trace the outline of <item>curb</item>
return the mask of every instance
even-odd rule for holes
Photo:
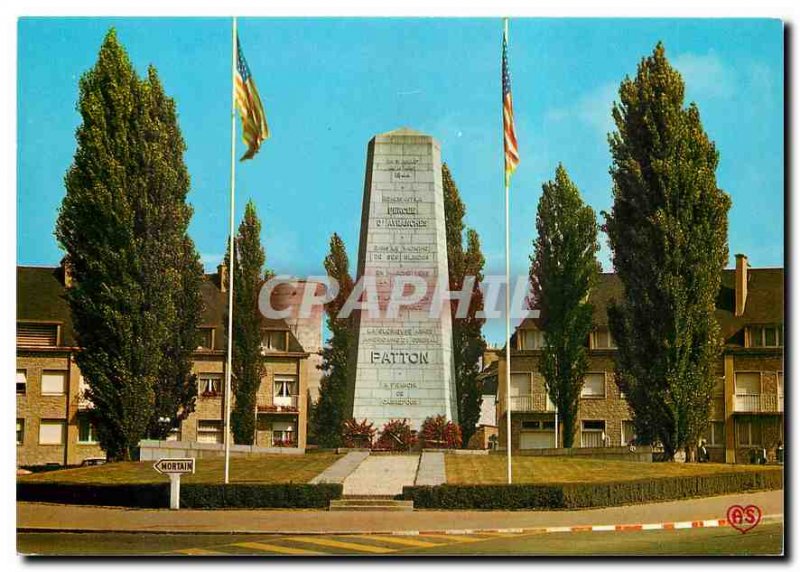
[[[520,528],[433,529],[429,530],[383,531],[368,530],[364,531],[299,531],[295,530],[281,531],[267,531],[249,530],[233,531],[145,530],[76,529],[44,527],[17,527],[17,533],[66,533],[89,534],[120,534],[221,535],[259,535],[263,536],[308,535],[312,536],[333,535],[337,536],[362,535],[415,536],[432,534],[445,535],[463,535],[487,533],[506,534],[531,534],[577,532],[625,532],[659,530],[674,530],[700,528],[717,528],[729,526],[727,519],[709,519],[703,520],[632,524],[590,525]],[[783,522],[784,514],[764,515],[759,524],[773,521]]]
[[[667,522],[657,523],[635,524],[600,525],[585,525],[546,527],[520,528],[472,529],[452,529],[446,530],[402,531],[393,532],[392,535],[406,535],[411,536],[433,534],[446,534],[459,535],[487,533],[524,534],[570,532],[623,532],[657,530],[673,530],[697,528],[716,528],[729,526],[727,519],[708,519],[704,520]],[[783,522],[783,514],[764,515],[758,524],[775,521]]]

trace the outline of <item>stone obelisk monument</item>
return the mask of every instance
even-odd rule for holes
[[[456,397],[452,350],[452,328],[449,304],[445,303],[442,311],[430,313],[435,285],[441,281],[447,286],[448,271],[440,147],[432,137],[406,128],[374,136],[368,146],[358,261],[358,276],[366,286],[374,279],[381,313],[377,316],[362,311],[357,314],[357,348],[351,359],[356,360],[355,379],[351,384],[352,416],[358,420],[367,418],[379,431],[389,419],[409,419],[413,429],[419,429],[425,418],[440,414],[457,422]],[[427,284],[427,295],[414,305],[400,307],[395,317],[387,316],[387,298],[399,276]],[[409,294],[413,287],[409,285],[403,292]]]

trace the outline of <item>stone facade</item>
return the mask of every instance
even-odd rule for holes
[[[783,271],[779,269],[750,269],[740,256],[737,271],[724,271],[717,315],[726,343],[716,371],[719,381],[713,392],[709,427],[704,435],[711,462],[749,463],[755,451],[764,450],[769,461],[776,461],[778,444],[784,442],[783,331]],[[614,364],[615,348],[608,332],[606,312],[607,302],[619,293],[619,283],[614,275],[604,274],[590,298],[594,305],[594,330],[587,342],[589,361],[585,391],[591,380],[592,390],[580,398],[574,443],[576,447],[597,445],[600,438],[603,446],[624,446],[632,435],[631,412],[615,381]],[[537,346],[541,341],[537,320],[525,319],[511,338],[511,448],[518,451],[554,446],[556,411],[547,399],[544,383],[538,367],[541,351]],[[506,368],[505,351],[497,349],[486,363],[497,361],[498,397],[497,402],[498,448],[506,448]],[[598,392],[601,375],[603,390]],[[771,330],[768,335],[763,333],[764,328]]]
[[[17,356],[17,373],[25,376],[25,392],[17,391],[17,423],[18,429],[17,464],[26,466],[51,464],[68,465],[78,464],[86,458],[105,456],[100,447],[91,440],[81,440],[79,432],[81,417],[86,411],[86,404],[79,399],[80,373],[69,351],[19,348]],[[42,387],[42,377],[46,373],[63,375],[63,391],[59,394],[53,391],[43,392]],[[52,427],[61,425],[61,438],[59,443],[54,443]],[[51,425],[51,431],[42,428],[42,424]]]
[[[57,268],[18,268],[17,403],[17,424],[18,430],[17,465],[24,466],[49,464],[76,465],[91,457],[105,457],[105,453],[94,440],[94,432],[86,416],[93,405],[84,398],[80,371],[74,360],[75,352],[69,313],[63,300],[63,277]],[[306,445],[308,379],[318,374],[314,364],[287,324],[282,321],[265,321],[262,327],[280,343],[263,351],[265,372],[257,397],[255,446],[295,448],[302,451]],[[174,441],[212,443],[223,443],[225,351],[224,324],[225,294],[217,275],[208,275],[202,286],[205,308],[201,328],[205,333],[200,346],[193,354],[192,370],[198,377],[198,395],[194,411],[169,438]],[[53,327],[54,334],[48,337],[46,327]],[[49,379],[45,387],[43,375]]]
[[[457,412],[452,354],[452,332],[450,311],[431,312],[432,294],[440,279],[446,280],[448,273],[440,151],[439,144],[431,137],[406,128],[373,137],[369,144],[361,226],[358,266],[358,276],[366,290],[373,280],[380,308],[380,317],[363,311],[358,313],[357,338],[354,360],[355,377],[351,389],[352,417],[370,419],[379,430],[389,419],[408,418],[414,430],[419,428],[426,417],[442,414],[457,422]],[[421,281],[427,288],[427,295],[412,305],[402,306],[394,317],[387,315],[389,296],[399,278]],[[404,293],[415,286],[408,285]]]

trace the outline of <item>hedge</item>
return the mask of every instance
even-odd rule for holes
[[[315,485],[291,484],[181,484],[181,507],[200,509],[239,508],[327,508],[330,500],[340,498],[342,493],[342,484],[325,484]],[[115,506],[145,508],[164,508],[169,506],[169,483],[147,484],[115,484],[111,485],[55,483],[51,482],[17,482],[17,501],[106,506]]]
[[[70,504],[150,508],[161,508],[169,506],[169,483],[131,484],[76,484],[52,482],[23,482],[17,481],[17,501],[46,502],[65,504]]]
[[[680,500],[686,498],[739,493],[757,490],[780,489],[783,485],[783,471],[777,468],[773,470],[722,473],[711,475],[703,475],[597,483],[493,485],[449,485],[404,487],[402,497],[406,500],[413,500],[415,508],[442,509],[527,510],[594,508],[662,501]]]
[[[342,492],[342,484],[268,484],[231,484],[229,485],[189,485],[181,487],[181,506],[185,508],[211,509],[226,508],[328,508],[330,500],[341,498]]]

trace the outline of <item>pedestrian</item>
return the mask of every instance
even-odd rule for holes
[[[702,439],[699,446],[698,451],[698,462],[704,463],[709,461],[709,454],[706,445],[706,440]]]

